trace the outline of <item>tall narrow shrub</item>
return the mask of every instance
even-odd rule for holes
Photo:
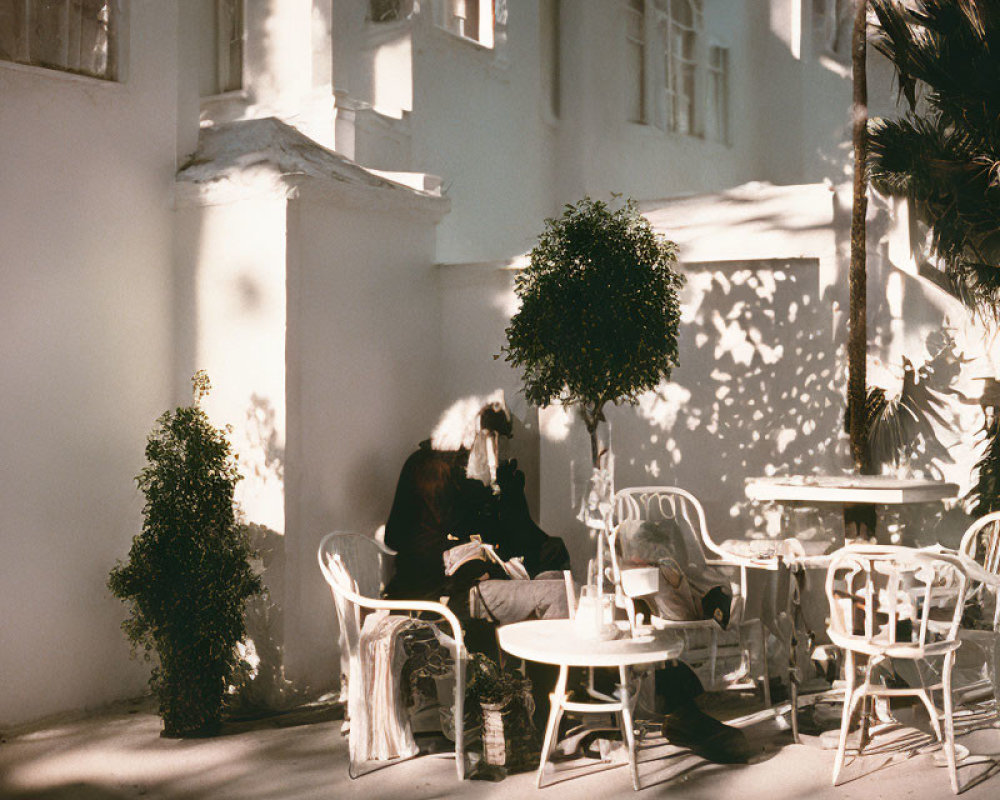
[[[148,660],[154,651],[157,659],[149,682],[157,697],[167,737],[211,733],[220,723],[226,691],[239,661],[235,646],[245,635],[244,609],[247,599],[262,591],[260,579],[249,567],[251,552],[243,527],[237,523],[233,492],[240,477],[225,431],[213,426],[198,403],[211,388],[206,374],[200,371],[193,377],[195,404],[162,414],[148,439],[145,452],[148,464],[135,479],[145,497],[143,530],[133,540],[127,563],[118,563],[111,571],[108,583],[111,592],[128,604],[129,614],[122,627],[136,652],[140,647]]]

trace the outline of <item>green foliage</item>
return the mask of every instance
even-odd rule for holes
[[[873,44],[895,66],[900,92],[907,100],[909,111],[897,120],[875,119],[869,123],[869,171],[873,185],[881,191],[910,198],[918,215],[931,228],[931,244],[962,298],[975,310],[997,318],[1000,298],[1000,68],[1000,5],[994,0],[924,0],[909,10],[898,0],[870,0],[878,20]]]
[[[244,527],[237,523],[233,493],[240,475],[225,432],[213,426],[197,403],[210,389],[207,376],[201,371],[193,377],[196,405],[164,413],[148,438],[145,453],[148,464],[135,479],[145,496],[143,531],[133,539],[127,564],[118,563],[110,573],[108,585],[114,595],[129,604],[129,615],[122,626],[134,649],[144,649],[147,660],[153,650],[159,658],[149,682],[159,699],[165,735],[186,735],[208,732],[219,724],[226,690],[240,662],[235,647],[245,634],[244,607],[247,599],[263,591],[260,579],[249,566],[251,551]]]
[[[677,334],[680,315],[678,293],[684,279],[675,271],[676,246],[656,233],[631,200],[615,211],[604,203],[587,198],[566,208],[561,218],[546,220],[545,228],[530,256],[530,264],[516,279],[515,290],[522,304],[506,331],[505,359],[522,372],[527,400],[542,407],[556,400],[579,407],[592,437],[606,403],[635,403],[641,393],[656,387],[678,363]]]
[[[995,511],[1000,511],[1000,414],[994,413],[983,429],[983,453],[976,466],[978,475],[976,484],[969,493],[969,498],[973,503],[972,516],[978,518]]]

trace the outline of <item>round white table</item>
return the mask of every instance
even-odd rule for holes
[[[577,632],[572,619],[532,620],[501,626],[498,630],[499,646],[514,657],[560,666],[557,684],[551,696],[550,707],[539,763],[537,786],[541,787],[544,769],[555,747],[558,727],[564,711],[579,713],[612,713],[617,715],[628,750],[633,786],[638,791],[639,785],[632,714],[635,698],[629,693],[627,667],[652,664],[677,658],[683,650],[682,642],[676,635],[663,631],[655,631],[633,638],[624,630],[621,638],[601,641],[583,638]],[[621,682],[620,695],[605,702],[578,702],[569,700],[566,690],[569,667],[618,667]]]

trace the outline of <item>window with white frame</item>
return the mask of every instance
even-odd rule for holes
[[[627,69],[627,117],[630,122],[647,123],[646,102],[647,89],[646,84],[646,17],[645,0],[628,0],[626,23]]]
[[[414,0],[369,0],[369,21],[376,23],[398,22],[409,18],[414,12]]]
[[[208,0],[201,4],[201,17],[199,26],[201,50],[199,88],[202,97],[209,97],[243,89],[244,31],[244,0]]]
[[[707,41],[704,23],[704,0],[624,0],[623,7],[626,18],[626,111],[629,122],[651,123],[662,130],[729,143],[730,50],[723,43]]]
[[[662,125],[667,130],[684,134],[695,134],[697,130],[697,89],[701,31],[703,26],[702,0],[660,0],[657,4],[657,25],[663,60],[663,84]]]
[[[120,0],[0,0],[0,60],[48,68],[111,81],[116,80],[118,72],[117,41],[121,15]]]
[[[494,44],[494,0],[437,0],[434,5],[435,22],[439,26],[462,38],[476,42],[482,46],[492,48]]]
[[[706,97],[704,130],[706,138],[714,141],[728,142],[729,130],[728,100],[729,94],[729,49],[713,43],[708,49],[706,72]]]

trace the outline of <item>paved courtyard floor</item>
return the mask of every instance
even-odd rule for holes
[[[121,704],[84,716],[70,717],[3,734],[0,743],[0,798],[11,800],[122,800],[126,798],[205,800],[437,800],[447,798],[582,798],[633,797],[628,772],[619,754],[612,752],[613,766],[579,758],[562,761],[541,790],[535,788],[535,773],[513,775],[499,782],[457,781],[453,760],[446,756],[424,756],[371,772],[354,781],[348,778],[346,739],[341,736],[341,711],[333,704],[318,704],[257,720],[226,724],[222,735],[210,739],[182,740],[160,738],[160,721],[150,699]],[[668,797],[672,800],[783,800],[787,798],[858,800],[951,797],[947,771],[934,765],[933,744],[912,712],[904,708],[898,718],[904,724],[891,743],[847,769],[848,781],[835,789],[829,782],[835,752],[824,748],[819,732],[794,745],[786,726],[770,717],[742,723],[758,754],[750,765],[717,766],[667,744],[657,733],[646,738],[640,751],[641,797]],[[959,721],[960,742],[974,755],[960,771],[964,798],[996,798],[1000,793],[1000,731],[991,707]]]

